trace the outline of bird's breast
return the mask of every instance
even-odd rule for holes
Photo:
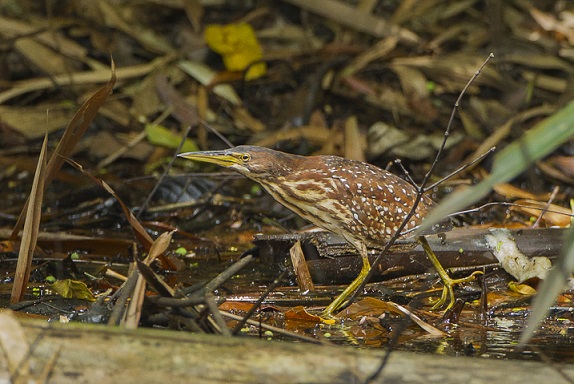
[[[262,185],[277,201],[302,217],[320,227],[348,238],[351,233],[356,238],[368,243],[380,243],[392,236],[411,209],[416,192],[412,186],[396,176],[381,170],[377,172],[367,168],[362,170],[345,170],[338,172],[310,169],[278,177],[273,180],[260,181]],[[407,224],[406,229],[412,228],[419,224],[428,207],[424,201]]]

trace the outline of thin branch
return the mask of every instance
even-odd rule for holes
[[[170,162],[160,177],[152,190],[148,195],[145,201],[140,208],[139,212],[137,214],[135,218],[139,220],[142,215],[146,210],[152,198],[155,194],[165,178],[171,169],[176,158],[178,153],[180,153],[182,148],[185,143],[190,132],[193,126],[194,125],[188,125],[184,134],[176,150],[174,155],[171,159]]]
[[[256,302],[252,306],[245,315],[238,323],[230,333],[234,336],[238,334],[246,323],[247,321],[260,306],[267,297],[279,284],[284,278],[288,270],[285,270],[271,283]]]
[[[441,157],[447,142],[456,111],[463,96],[470,85],[479,75],[484,67],[494,56],[492,52],[462,90],[454,106],[448,123],[444,133],[443,141],[439,149],[431,166],[425,175],[420,186],[416,186],[417,192],[413,204],[409,212],[405,217],[389,241],[378,255],[365,278],[349,299],[348,303],[353,302],[358,293],[362,291],[371,278],[374,273],[378,270],[378,266],[387,253],[390,248],[402,234],[403,229],[414,215],[419,204],[423,197],[426,190],[425,187],[429,180]],[[378,368],[367,380],[368,383],[372,382],[378,378],[389,360],[391,352],[393,349],[391,344],[388,351],[383,358]]]
[[[559,191],[559,186],[555,186],[544,208],[533,225],[531,226],[534,227],[538,227],[542,218],[549,208],[556,196]]]
[[[494,58],[494,54],[490,53],[487,59],[483,63],[466,85],[460,93],[458,98],[456,101],[451,113],[451,115],[444,134],[443,141],[436,155],[432,165],[427,172],[421,184],[422,187],[424,187],[436,167],[444,149],[449,136],[453,121],[461,100],[466,92],[468,88],[480,74],[483,69],[492,58]]]
[[[205,121],[201,119],[199,121],[200,125],[201,124],[209,130],[214,134],[228,146],[231,148],[235,147],[234,146],[228,139],[213,127],[210,125]]]
[[[460,173],[471,167],[482,160],[496,149],[496,147],[491,147],[490,149],[469,163],[465,164],[456,170],[445,177],[436,182],[429,186],[424,188],[425,193],[426,192],[433,189],[447,180]]]
[[[492,206],[504,206],[524,208],[536,210],[547,213],[552,213],[570,217],[574,219],[574,214],[562,212],[550,209],[547,209],[547,207],[540,207],[532,206],[524,204],[520,204],[507,202],[489,202],[491,203],[486,203],[478,207],[473,208],[466,210],[453,213],[448,216],[452,216],[464,214],[477,212],[487,207]]]
[[[445,147],[454,118],[460,102],[466,91],[470,85],[478,76],[484,67],[494,56],[492,52],[465,86],[459,95],[451,113],[449,121],[445,130],[443,141],[430,168],[425,175],[420,186],[417,187],[417,192],[411,209],[405,217],[391,238],[376,258],[365,278],[348,300],[347,305],[353,302],[358,294],[363,290],[365,286],[370,280],[375,272],[378,271],[378,267],[390,248],[402,235],[403,230],[414,215],[418,206],[424,195],[425,191],[425,187],[439,160]]]

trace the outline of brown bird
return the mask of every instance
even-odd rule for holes
[[[238,146],[227,150],[182,153],[178,155],[188,159],[212,163],[231,169],[259,183],[277,201],[303,218],[318,226],[341,236],[357,249],[363,260],[363,266],[359,275],[338,298],[325,309],[324,313],[328,315],[337,310],[351,293],[362,283],[370,268],[366,245],[381,245],[387,242],[410,211],[416,194],[415,187],[404,180],[389,172],[367,163],[334,156],[312,156],[308,157],[285,153],[257,146]],[[433,204],[430,198],[424,196],[404,230],[410,230],[420,224],[423,218]]]

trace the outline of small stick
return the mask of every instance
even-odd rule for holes
[[[247,255],[236,262],[205,285],[204,287],[190,295],[190,298],[192,298],[205,295],[206,292],[211,292],[219,287],[251,262],[253,261],[254,257],[253,255]]]
[[[484,67],[494,56],[491,52],[488,58],[487,58],[462,90],[458,97],[452,110],[450,118],[444,133],[443,141],[439,149],[431,166],[425,175],[420,186],[417,186],[417,193],[411,209],[382,251],[378,255],[365,278],[349,299],[348,303],[352,302],[370,280],[380,264],[383,258],[387,253],[390,248],[396,241],[400,237],[403,230],[411,218],[415,213],[418,206],[425,192],[425,187],[441,156],[446,144],[454,118],[460,102],[467,89],[470,85],[478,76]],[[379,377],[387,363],[390,357],[393,348],[389,348],[376,371],[366,380],[366,383],[371,383]]]
[[[547,211],[548,213],[548,210],[553,201],[556,197],[556,196],[559,191],[559,186],[555,186],[544,208],[533,225],[531,226],[534,228],[538,227],[542,218]]]
[[[455,212],[451,215],[457,215],[469,213],[477,212],[489,206],[505,206],[525,208],[543,211],[549,213],[553,213],[562,215],[574,218],[574,214],[570,214],[550,209],[538,207],[522,204],[513,203],[507,202],[489,202],[491,203],[486,203],[478,207],[472,208],[467,210]]]
[[[301,242],[298,240],[290,249],[289,253],[300,291],[314,291],[315,289],[304,255],[301,245]]]
[[[370,280],[390,248],[402,234],[403,230],[407,224],[414,215],[419,204],[425,192],[425,187],[441,156],[446,144],[454,118],[455,114],[458,109],[459,104],[463,96],[470,85],[478,76],[484,67],[494,56],[492,52],[465,86],[459,95],[452,110],[450,118],[444,133],[443,141],[430,168],[425,175],[422,182],[419,186],[415,184],[417,191],[412,207],[401,223],[396,231],[372,264],[370,269],[365,278],[359,286],[350,297],[347,301],[347,305],[353,302],[360,291],[361,293],[365,286]]]
[[[286,274],[288,270],[285,270],[268,286],[266,290],[260,297],[252,306],[245,315],[234,328],[231,332],[232,335],[237,335],[242,328],[253,314],[259,308],[261,304],[267,297],[278,285],[282,281]]]
[[[426,192],[432,189],[441,184],[447,180],[469,168],[481,161],[487,156],[493,152],[497,147],[491,147],[491,148],[469,163],[465,164],[456,170],[445,177],[427,187],[424,188],[425,193]]]
[[[194,125],[188,125],[184,134],[176,150],[174,155],[154,186],[152,190],[148,195],[145,201],[141,206],[139,211],[136,216],[136,219],[140,220],[140,218],[147,208],[150,202],[152,197],[153,197],[165,178],[171,169],[176,158],[178,153],[180,153],[182,148],[186,141],[190,131]]]
[[[292,332],[287,331],[284,329],[276,327],[258,321],[247,319],[246,323],[250,325],[257,326],[275,333],[294,338],[299,340],[304,341],[315,344],[324,344],[327,342],[324,340],[320,340]],[[220,311],[221,315],[230,319],[235,320],[241,321],[243,317],[224,311]]]
[[[212,293],[210,292],[205,294],[204,303],[210,311],[212,315],[213,320],[220,330],[223,336],[232,336],[232,334],[224,320],[222,315],[215,301],[215,299]]]

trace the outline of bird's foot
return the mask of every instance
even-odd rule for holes
[[[448,296],[449,300],[449,303],[445,310],[451,309],[455,302],[453,287],[457,284],[466,283],[474,280],[476,276],[484,273],[481,271],[476,271],[467,277],[456,279],[452,279],[440,263],[424,236],[419,236],[418,239],[429,259],[435,268],[443,284],[443,288],[441,296],[439,299],[433,302],[432,310],[440,308],[446,303]]]
[[[454,285],[459,284],[466,283],[474,280],[476,276],[484,273],[481,271],[475,271],[470,275],[463,278],[455,279],[450,278],[445,270],[445,277],[441,276],[441,278],[443,285],[442,293],[440,298],[434,301],[431,310],[435,310],[443,307],[447,300],[447,295],[449,298],[449,303],[445,310],[449,310],[453,306],[455,302],[454,292],[453,289]]]

